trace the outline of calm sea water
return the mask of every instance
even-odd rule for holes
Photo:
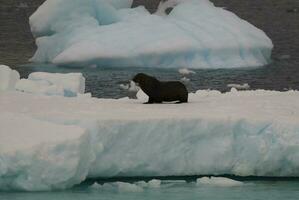
[[[294,61],[293,65],[291,60],[287,59],[285,60],[275,60],[267,66],[257,68],[239,69],[217,69],[211,70],[207,69],[193,70],[197,73],[186,76],[191,81],[185,82],[185,83],[190,93],[199,89],[215,89],[223,92],[231,90],[226,86],[232,83],[241,84],[248,83],[252,89],[257,89],[278,90],[283,91],[291,89],[299,89],[299,71]],[[72,72],[81,72],[86,78],[86,91],[92,93],[94,97],[105,98],[118,98],[128,96],[128,92],[120,88],[120,84],[127,84],[132,78],[136,74],[140,72],[146,73],[154,76],[161,80],[180,80],[184,77],[178,73],[178,69],[137,68],[133,67],[123,68],[117,68],[101,67],[93,68],[86,66],[79,66],[75,68],[71,68],[66,66],[59,66],[40,64],[29,64],[16,67],[16,68],[21,74],[21,76],[26,78],[29,74],[36,71],[65,73]]]

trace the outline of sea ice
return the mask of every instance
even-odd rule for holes
[[[0,190],[11,190],[15,189],[33,191],[69,188],[87,178],[110,177],[162,176],[213,175],[229,174],[243,176],[275,176],[279,177],[288,176],[292,177],[299,176],[299,111],[299,91],[289,91],[285,92],[258,90],[254,91],[235,91],[222,94],[218,91],[201,90],[189,95],[189,104],[160,104],[146,105],[142,104],[146,95],[140,90],[137,95],[140,99],[106,99],[54,96],[37,95],[15,91],[5,91],[0,93]],[[199,179],[199,182],[207,182],[218,183],[217,179]],[[155,186],[159,185],[159,180],[146,183]],[[116,188],[132,188],[119,183]]]
[[[269,63],[273,44],[264,32],[226,10],[215,7],[209,0],[170,0],[160,4],[157,14],[151,14],[142,7],[129,8],[132,1],[112,0],[108,1],[100,0],[46,0],[30,18],[31,31],[36,38],[37,51],[31,60],[35,62],[47,62],[66,65],[109,66],[165,67],[165,68],[186,66],[190,68],[223,68],[261,66]],[[159,14],[170,5],[175,7],[168,16],[159,16]]]

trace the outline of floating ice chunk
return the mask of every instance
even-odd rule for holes
[[[235,88],[241,90],[246,90],[250,89],[250,85],[247,83],[243,83],[245,84],[228,84],[227,87],[231,88]]]
[[[205,177],[197,179],[197,185],[207,185],[221,187],[227,187],[242,186],[243,184],[242,182],[234,180],[228,178],[220,177]]]
[[[37,83],[40,83],[40,81],[47,82],[51,86],[53,86],[63,88],[64,92],[64,96],[77,96],[78,92],[80,94],[84,94],[85,90],[85,79],[81,73],[72,73],[64,74],[54,73],[38,72],[34,72],[29,75],[28,79],[32,81],[37,81]]]
[[[137,185],[143,188],[160,188],[161,184],[162,181],[157,179],[153,179],[147,182],[143,181],[139,181],[135,183]]]
[[[185,82],[190,82],[190,79],[186,77],[184,77],[180,79],[182,80],[180,81]]]
[[[127,84],[120,84],[119,87],[124,90],[128,90],[129,89],[129,85]]]
[[[96,181],[95,183],[90,186],[89,188],[92,189],[101,189],[102,187],[102,185],[97,183]]]
[[[118,182],[114,183],[117,185],[119,191],[124,192],[142,192],[143,190],[142,188],[134,184],[127,183],[123,182]]]
[[[9,67],[4,65],[0,65],[0,92],[3,91],[10,90],[14,90],[16,82],[20,79],[20,77],[19,73],[15,70],[10,69]]]
[[[14,190],[41,191],[55,189],[63,189],[68,188],[82,181],[86,178],[90,164],[94,159],[90,144],[90,140],[85,130],[77,126],[72,126],[60,125],[39,120],[20,114],[0,112],[0,190]]]
[[[136,185],[141,187],[144,188],[148,187],[148,183],[144,181],[139,181],[135,182]]]
[[[148,186],[151,188],[159,188],[161,185],[161,180],[156,179],[152,179],[154,180],[151,180],[148,182]]]
[[[131,92],[135,92],[139,91],[140,88],[136,85],[134,81],[130,81],[130,83],[128,84],[120,84],[120,88],[124,90],[127,90]]]
[[[194,74],[197,72],[190,70],[186,68],[182,68],[178,70],[179,73],[185,76],[185,75]]]
[[[143,188],[135,184],[133,184],[125,182],[113,182],[111,183],[104,183],[103,185],[97,184],[99,183],[95,183],[90,187],[93,189],[98,189],[111,191],[122,192],[142,192],[143,190]]]

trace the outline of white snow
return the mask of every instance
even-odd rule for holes
[[[3,91],[10,90],[14,90],[15,85],[16,83],[20,78],[20,77],[19,73],[15,70],[10,69],[10,67],[4,65],[0,65],[0,92]]]
[[[197,185],[201,186],[204,185],[214,186],[221,187],[229,187],[242,186],[243,184],[242,182],[227,178],[221,177],[205,177],[201,178],[198,178],[197,181]]]
[[[6,190],[15,189],[33,191],[69,188],[88,177],[143,176],[159,176],[212,175],[230,174],[244,176],[299,176],[299,91],[282,92],[261,90],[251,91],[234,91],[222,94],[218,91],[201,90],[189,94],[189,103],[183,104],[162,104],[144,105],[147,96],[140,90],[137,95],[140,99],[103,99],[78,97],[74,98],[67,98],[63,96],[54,96],[38,95],[14,91],[0,92],[0,190]],[[162,183],[158,180],[154,180],[145,184],[157,187]],[[115,187],[126,191],[129,185],[119,184]],[[215,185],[215,179],[205,181]]]
[[[215,7],[209,0],[171,0],[161,4],[157,12],[159,12],[169,5],[176,6],[168,16],[160,16],[156,14],[150,14],[144,7],[130,8],[132,1],[112,0],[108,1],[100,0],[46,0],[30,18],[31,30],[36,38],[37,50],[31,60],[35,62],[47,62],[68,65],[107,66],[117,67],[126,66],[178,68],[185,65],[191,68],[225,68],[238,67],[261,66],[269,63],[273,44],[264,32],[226,10]]]

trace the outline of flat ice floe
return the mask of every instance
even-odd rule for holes
[[[186,104],[164,104],[144,105],[142,100],[122,99],[118,100],[89,98],[68,98],[60,96],[47,96],[16,92],[1,92],[0,97],[0,131],[0,189],[46,190],[64,188],[74,185],[89,177],[142,176],[155,176],[221,174],[231,174],[245,176],[253,175],[258,176],[299,176],[299,92],[295,91],[281,92],[259,90],[255,91],[233,92],[222,94],[216,91],[199,91],[194,94],[190,94],[190,102]]]
[[[299,176],[299,91],[282,92],[261,90],[251,91],[240,91],[234,90],[223,94],[218,91],[201,90],[189,94],[189,103],[183,104],[142,104],[147,100],[147,96],[139,91],[137,95],[138,99],[98,99],[81,94],[73,98],[68,98],[64,96],[50,96],[46,93],[28,93],[11,89],[0,92],[0,190],[20,190],[35,191],[68,188],[88,178],[128,176],[174,176],[197,175],[216,175],[227,174],[245,176]],[[159,187],[159,180],[154,180],[148,183],[140,182],[135,186],[120,183],[113,187],[128,190],[136,190],[140,187]],[[52,77],[57,85],[61,74],[32,74],[28,77],[39,77],[38,85]],[[85,86],[80,81],[83,75],[77,74],[75,79],[69,78],[65,80],[64,87],[76,86],[77,89]],[[199,179],[197,183],[215,185],[224,183],[231,184],[225,180],[215,179]],[[10,76],[2,82],[14,81],[16,76]],[[5,74],[11,74],[10,68],[5,68]]]
[[[102,0],[46,0],[30,18],[30,22],[32,33],[36,37],[37,51],[31,60],[35,62],[47,62],[64,65],[113,66],[127,66],[177,68],[187,67],[192,68],[225,68],[259,66],[267,64],[270,60],[273,45],[271,41],[262,30],[260,30],[229,11],[216,7],[209,0],[171,0],[161,3],[157,13],[151,14],[143,7],[131,8],[132,0],[121,1],[117,0],[106,1]],[[170,6],[175,6],[170,14],[165,16],[165,10]]]

